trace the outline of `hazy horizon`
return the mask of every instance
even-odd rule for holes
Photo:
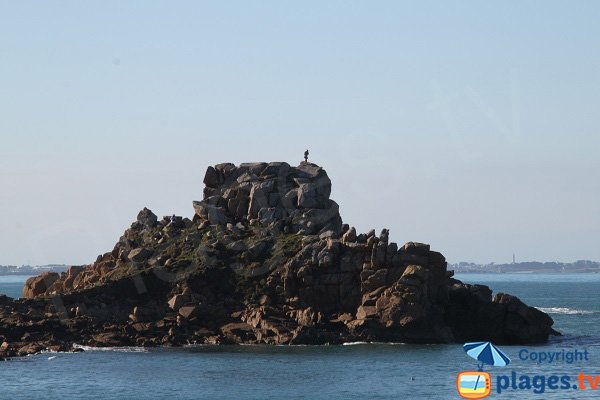
[[[18,268],[25,267],[63,267],[67,266],[76,265],[77,264],[61,263],[50,263],[30,265],[28,264],[4,264],[0,262],[0,267],[6,267],[13,266]],[[456,261],[452,260],[448,260],[448,265],[455,265],[461,263],[463,263],[488,266],[486,265],[509,265],[513,262],[496,262],[492,261],[488,263],[480,263],[472,262],[468,260],[462,260]],[[558,261],[548,260],[517,260],[515,264],[540,263],[552,263],[556,262],[559,263]],[[566,264],[574,264],[579,261],[589,261],[597,263],[600,261],[594,260],[572,260],[574,261],[563,262],[559,262]]]
[[[333,181],[332,198],[339,203],[343,221],[362,231],[388,229],[394,242],[420,241],[443,253],[450,262],[510,262],[514,252],[519,260],[572,262],[581,259],[600,260],[600,116],[596,110],[600,100],[599,2],[526,2],[380,2],[373,4],[335,1],[294,4],[275,2],[221,4],[185,1],[159,4],[138,1],[89,3],[61,1],[50,4],[22,1],[0,5],[4,23],[0,25],[0,210],[0,264],[86,264],[110,249],[144,206],[160,216],[174,214],[193,217],[192,200],[201,200],[205,167],[221,162],[284,161],[297,165],[307,147],[312,161],[324,167]]]

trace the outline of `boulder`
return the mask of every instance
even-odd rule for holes
[[[287,176],[290,170],[290,165],[285,162],[270,162],[263,170],[260,175],[265,177],[280,176],[284,177]]]
[[[416,242],[409,242],[405,244],[404,244],[401,249],[400,251],[407,254],[411,254],[425,256],[429,254],[430,249],[430,245]]]
[[[320,174],[324,172],[323,168],[315,164],[307,162],[301,162],[297,169],[299,177],[302,178],[312,179],[317,178]]]
[[[25,283],[23,290],[23,298],[33,298],[40,295],[45,294],[48,289],[60,278],[59,274],[55,272],[45,272],[38,276],[29,278]]]
[[[82,266],[71,266],[66,270],[67,278],[71,278],[73,279],[80,273],[84,270],[84,267]]]
[[[232,163],[226,162],[228,163],[221,163],[214,166],[214,168],[219,175],[219,181],[224,180],[230,177],[234,172],[237,168],[233,163]]]
[[[347,232],[343,234],[342,238],[342,242],[347,243],[352,243],[356,242],[357,238],[356,229],[353,227],[351,227]]]
[[[29,343],[24,346],[20,347],[17,352],[18,356],[23,356],[32,355],[38,353],[43,350],[45,350],[44,346],[38,343]]]
[[[216,205],[210,204],[204,201],[194,201],[193,205],[196,215],[205,220],[208,220],[211,225],[225,225],[230,221],[225,214],[225,210],[223,208]]]
[[[266,162],[253,162],[249,163],[241,163],[238,168],[239,170],[250,174],[257,175],[262,175],[263,172],[268,165]]]
[[[185,306],[180,308],[179,307],[178,313],[184,318],[189,319],[197,315],[198,313],[198,307],[196,306]]]
[[[258,213],[258,218],[263,225],[268,225],[274,222],[284,219],[287,215],[284,209],[279,207],[269,207],[267,208],[261,208]]]
[[[227,245],[227,249],[231,251],[236,253],[240,253],[246,250],[248,248],[247,247],[243,240],[238,240]]]
[[[322,317],[321,313],[316,312],[310,307],[296,312],[296,320],[300,326],[309,327],[315,326],[317,324],[321,321]]]
[[[157,223],[158,219],[157,217],[152,211],[145,207],[144,209],[143,209],[138,213],[137,220],[143,226],[147,228],[151,228],[155,226]]]
[[[281,197],[281,202],[283,207],[291,213],[292,212],[298,207],[298,192],[299,194],[298,188],[294,188],[289,190]]]
[[[227,208],[228,212],[236,219],[241,219],[245,216],[248,209],[249,199],[247,195],[242,191],[238,191],[235,197],[228,199]]]
[[[129,338],[118,332],[107,331],[93,336],[93,345],[104,347],[126,346],[131,343]]]
[[[319,201],[316,184],[312,183],[306,183],[300,185],[298,189],[298,207],[305,208],[316,208],[320,204]]]
[[[376,245],[373,246],[371,257],[371,263],[374,268],[382,267],[385,266],[386,255],[388,246],[386,242],[379,241]]]
[[[216,188],[219,184],[220,183],[219,174],[215,168],[211,166],[209,166],[206,171],[205,176],[203,182],[206,186],[212,188]]]
[[[421,284],[427,281],[431,274],[429,270],[419,265],[408,265],[401,277],[402,281],[411,283],[416,282]]]
[[[177,311],[186,303],[189,301],[189,296],[178,294],[171,297],[172,298],[168,301],[168,305],[172,310]]]
[[[252,341],[256,340],[256,336],[254,332],[254,328],[246,323],[242,322],[233,323],[229,323],[225,325],[220,328],[222,334],[230,338],[235,343],[248,343],[248,341]]]
[[[537,309],[526,305],[515,296],[499,293],[490,301],[491,290],[481,285],[468,285],[451,278],[447,299],[445,321],[452,331],[454,341],[461,342],[475,341],[484,338],[495,343],[514,344],[529,344],[546,342],[550,334],[557,334],[551,329],[553,321],[551,317]]]
[[[265,240],[262,240],[255,243],[248,248],[247,252],[249,261],[254,261],[262,256],[265,251],[268,247],[269,242]]]
[[[153,253],[153,251],[145,248],[136,248],[131,251],[128,256],[128,259],[133,262],[143,262],[147,260]]]
[[[361,285],[361,293],[367,293],[386,285],[387,275],[387,269],[381,269],[376,271],[371,274],[365,279],[363,281]]]
[[[155,307],[148,305],[143,306],[135,306],[129,317],[132,321],[137,322],[148,322],[153,321],[159,318],[163,315],[160,308]]]
[[[363,320],[368,318],[375,317],[377,314],[377,308],[373,306],[360,306],[357,311],[356,314],[356,318],[359,319]]]
[[[253,184],[250,192],[249,201],[248,215],[252,217],[257,217],[260,209],[263,208],[269,207],[269,194],[274,188],[275,181],[270,180],[259,183]]]

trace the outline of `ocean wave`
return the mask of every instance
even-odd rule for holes
[[[342,343],[343,346],[364,345],[394,345],[392,346],[401,345],[407,345],[407,343],[401,342],[376,342],[378,341],[372,342],[361,341],[357,341],[355,342],[348,342]]]
[[[128,346],[118,347],[99,347],[87,346],[76,344],[74,344],[73,347],[74,348],[80,349],[84,351],[100,351],[123,352],[127,352],[144,353],[149,352],[148,348]]]
[[[548,314],[555,314],[574,315],[578,315],[593,314],[597,312],[595,311],[583,310],[575,309],[564,307],[535,307],[539,310]]]

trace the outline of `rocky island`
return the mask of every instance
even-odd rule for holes
[[[529,344],[545,342],[553,332],[551,317],[508,294],[493,294],[487,286],[465,284],[453,278],[443,255],[422,243],[409,242],[401,246],[390,240],[389,231],[359,233],[341,220],[338,203],[330,199],[331,182],[324,168],[305,161],[295,168],[284,162],[231,164],[225,163],[208,167],[204,177],[203,201],[193,201],[193,219],[173,215],[160,219],[145,207],[111,250],[89,265],[71,267],[64,273],[47,272],[27,280],[19,301],[0,295],[0,358],[26,355],[44,350],[69,351],[84,346],[178,346],[192,344],[336,344],[359,341],[419,343],[444,343],[486,340],[499,344]]]

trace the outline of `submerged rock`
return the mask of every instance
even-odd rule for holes
[[[282,162],[269,163],[220,164],[208,168],[204,178],[203,200],[193,202],[195,213],[193,220],[173,215],[159,221],[153,212],[144,208],[112,249],[87,266],[74,266],[63,274],[47,273],[28,279],[23,290],[25,300],[13,300],[0,295],[0,358],[30,353],[49,348],[70,348],[74,343],[93,346],[139,345],[148,346],[206,343],[333,344],[351,341],[376,341],[418,343],[441,343],[489,340],[499,344],[542,343],[553,333],[551,317],[511,296],[501,293],[492,298],[491,290],[485,286],[464,284],[453,278],[443,255],[430,249],[430,245],[410,242],[398,247],[385,228],[378,237],[374,231],[358,234],[355,228],[342,224],[337,203],[330,199],[331,182],[323,168],[303,161],[297,168]]]

